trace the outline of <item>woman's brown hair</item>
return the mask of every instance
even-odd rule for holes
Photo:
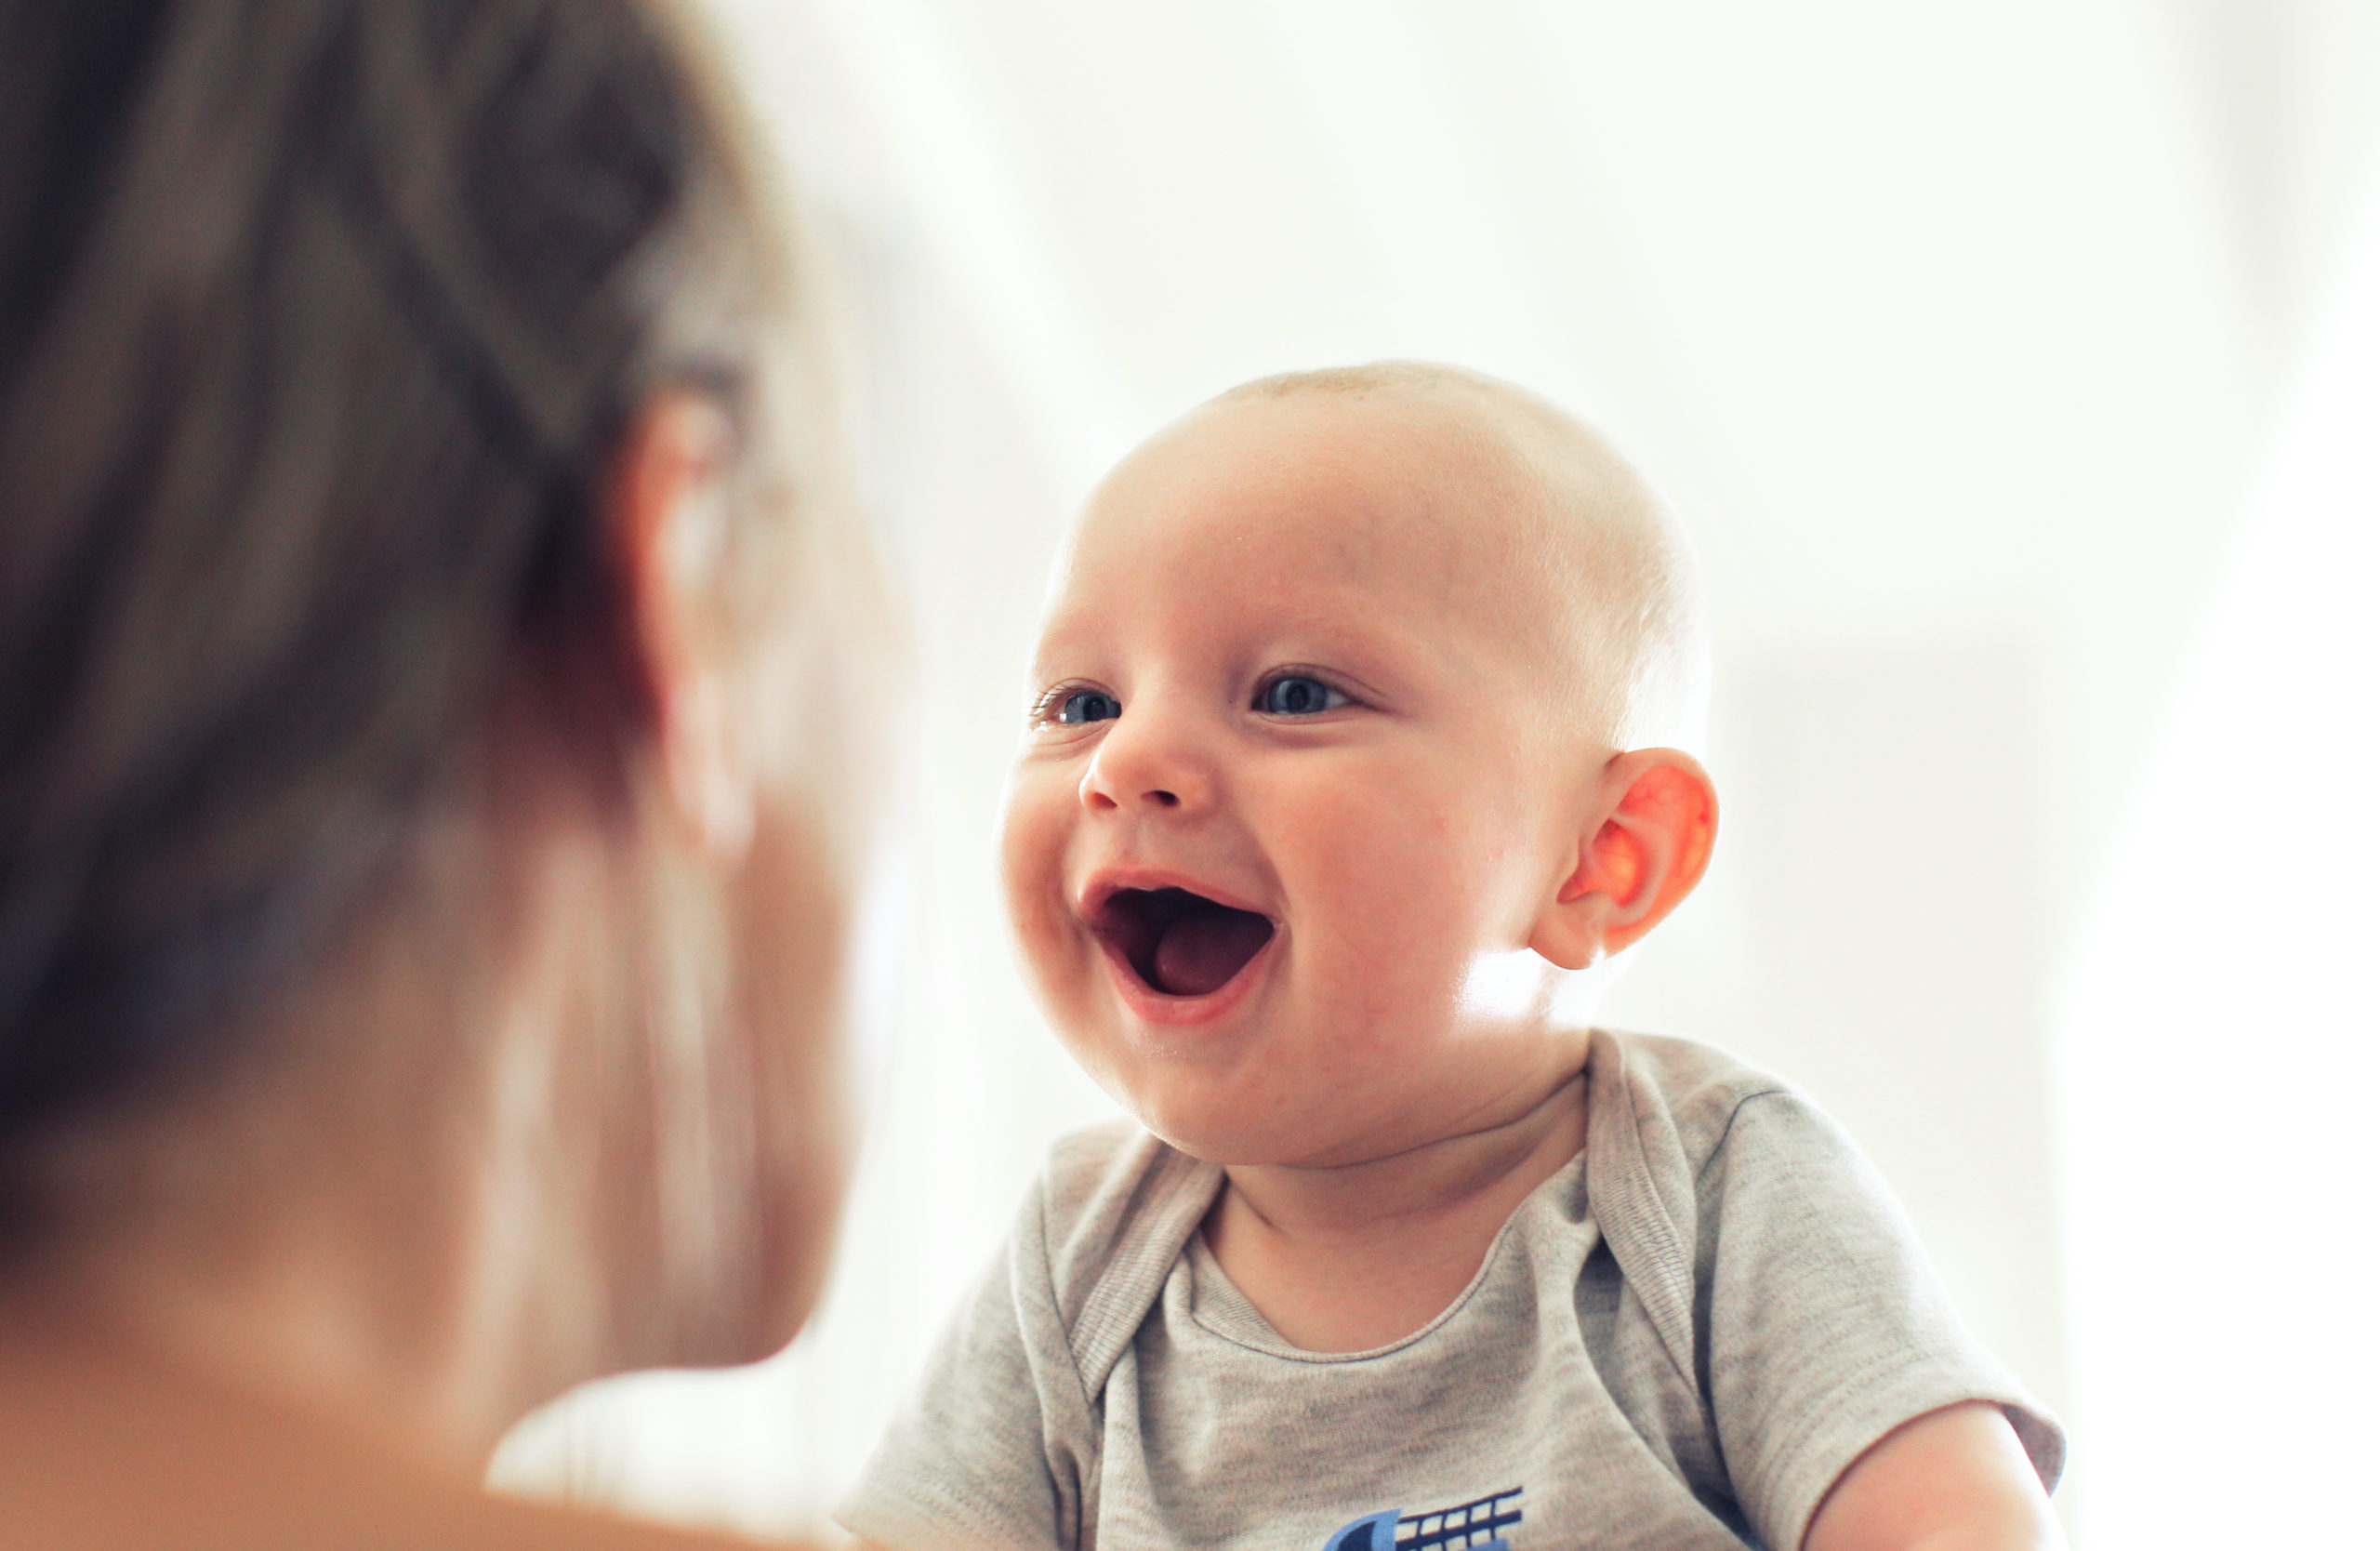
[[[205,1065],[237,1010],[305,962],[401,855],[443,755],[484,711],[507,662],[557,640],[600,645],[616,613],[594,500],[629,412],[662,381],[701,379],[734,399],[767,261],[717,123],[667,30],[632,0],[0,0],[0,1140],[16,1139]]]

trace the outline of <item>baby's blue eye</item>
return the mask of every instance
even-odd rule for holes
[[[1121,704],[1112,696],[1097,690],[1076,690],[1064,696],[1057,704],[1053,720],[1062,724],[1080,724],[1117,718],[1121,713]]]
[[[1265,683],[1257,694],[1257,709],[1268,714],[1292,716],[1311,715],[1337,709],[1349,703],[1346,695],[1312,677],[1293,674],[1275,679]]]

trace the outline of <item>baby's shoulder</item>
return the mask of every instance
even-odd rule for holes
[[[1648,1163],[1698,1173],[1723,1147],[1747,1103],[1774,1095],[1795,1106],[1805,1102],[1791,1084],[1718,1047],[1684,1038],[1598,1029],[1593,1034],[1589,1063],[1590,1127],[1625,1128]]]
[[[1181,1153],[1125,1117],[1069,1132],[1055,1142],[1021,1216],[1015,1232],[1019,1249],[1038,1261],[1062,1321],[1072,1330],[1112,1296],[1128,1295],[1107,1270],[1119,1258],[1155,1266],[1170,1265],[1211,1204],[1222,1179],[1221,1169]]]

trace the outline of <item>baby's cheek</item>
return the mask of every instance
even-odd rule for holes
[[[1421,984],[1454,973],[1450,967],[1467,958],[1479,882],[1468,862],[1471,840],[1456,817],[1428,803],[1365,796],[1348,801],[1329,823],[1320,826],[1309,851],[1313,886],[1334,927],[1342,950],[1357,963],[1354,971],[1387,997],[1408,997],[1423,992]]]
[[[1045,961],[1071,918],[1065,905],[1065,830],[1061,815],[1053,814],[1046,794],[1035,791],[1021,781],[1012,790],[1000,834],[1000,871],[1009,921],[1029,966],[1038,975],[1049,968]]]
[[[1475,865],[1482,841],[1473,815],[1435,792],[1359,788],[1341,796],[1325,820],[1316,827],[1320,841],[1316,849],[1328,853],[1323,868],[1334,891],[1344,897],[1375,909],[1410,904],[1434,916],[1470,898],[1477,883]]]

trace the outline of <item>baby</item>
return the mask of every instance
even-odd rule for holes
[[[1694,757],[1706,659],[1692,561],[1671,516],[1603,440],[1514,386],[1444,366],[1390,364],[1260,380],[1197,409],[1130,455],[1092,497],[1062,563],[1034,669],[1029,734],[1008,796],[1002,862],[1012,921],[1040,1001],[1075,1057],[1140,1120],[1067,1138],[841,1517],[866,1543],[889,1547],[1242,1548],[1246,1551],[2047,1545],[2059,1540],[2044,1497],[2063,1451],[2056,1428],[1962,1328],[1885,1190],[1839,1133],[1794,1091],[1706,1047],[1582,1027],[1599,978],[1697,885],[1716,829],[1712,785]]]

